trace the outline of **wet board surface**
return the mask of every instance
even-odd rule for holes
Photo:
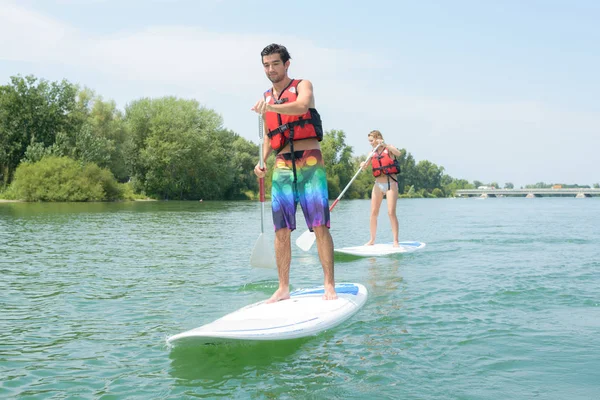
[[[367,289],[360,283],[338,283],[335,288],[339,299],[333,300],[326,300],[322,298],[324,291],[323,286],[296,290],[291,293],[289,299],[269,304],[264,301],[251,304],[203,326],[171,336],[167,340],[168,344],[191,343],[206,344],[213,343],[252,340],[283,340],[299,338],[315,335],[323,331],[336,327],[356,313],[366,302],[368,295]]]
[[[386,256],[403,253],[408,253],[423,249],[426,245],[425,243],[416,241],[404,241],[399,243],[399,247],[393,247],[393,243],[376,244],[368,246],[361,246],[338,248],[333,249],[337,253],[347,254],[361,257],[371,257]]]

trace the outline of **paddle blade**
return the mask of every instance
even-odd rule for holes
[[[263,268],[276,268],[276,264],[274,255],[273,242],[269,241],[265,235],[261,233],[258,238],[253,249],[250,260],[250,265],[254,267]]]
[[[315,241],[315,234],[309,230],[308,230],[298,237],[296,241],[296,245],[302,249],[304,251],[308,251],[313,245]]]

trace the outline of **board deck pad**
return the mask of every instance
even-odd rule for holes
[[[414,241],[400,241],[398,247],[393,247],[393,243],[388,243],[376,244],[368,246],[365,245],[361,246],[338,248],[333,249],[337,253],[347,254],[361,257],[370,257],[387,256],[395,254],[408,253],[424,248],[426,244],[422,242]]]
[[[256,341],[273,340],[285,340],[312,336],[328,329],[334,328],[355,314],[366,302],[368,295],[368,291],[361,283],[338,283],[336,286],[337,300],[326,300],[322,298],[324,291],[323,286],[296,290],[291,293],[289,299],[269,304],[265,300],[244,307],[203,326],[167,338],[167,344],[177,344],[185,342],[192,342],[201,344],[250,340]]]

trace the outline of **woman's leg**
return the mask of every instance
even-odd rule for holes
[[[377,227],[377,220],[382,200],[384,195],[379,188],[377,184],[374,184],[372,191],[371,202],[370,227],[370,240],[364,245],[373,245],[375,242]]]
[[[389,189],[386,194],[388,210],[388,214],[390,219],[392,230],[394,247],[399,247],[399,242],[398,238],[399,234],[399,225],[398,220],[396,214],[396,208],[398,197],[398,187],[397,183],[392,181]]]

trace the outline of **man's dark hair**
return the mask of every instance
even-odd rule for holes
[[[289,60],[291,59],[291,57],[288,51],[285,46],[273,43],[267,46],[262,50],[261,55],[261,62],[263,58],[263,57],[269,55],[276,54],[276,53],[280,55],[281,59],[284,64]]]

